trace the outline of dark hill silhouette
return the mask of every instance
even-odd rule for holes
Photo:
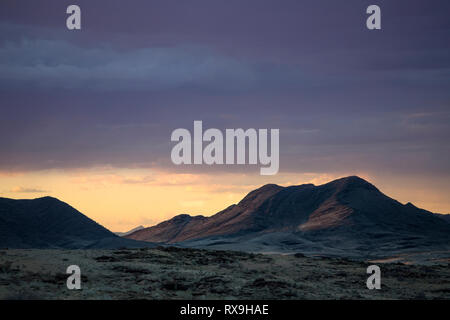
[[[440,218],[449,223],[450,223],[450,214],[441,214],[435,213],[435,217],[436,216]]]
[[[450,241],[450,226],[430,212],[420,209],[409,203],[405,205],[383,194],[372,184],[356,176],[350,176],[318,186],[310,184],[286,187],[270,184],[253,191],[238,203],[210,217],[181,215],[152,227],[140,230],[127,236],[127,238],[145,241],[169,243],[180,243],[191,246],[210,247],[262,251],[266,250],[287,251],[309,247],[316,247],[320,251],[328,248],[342,250],[364,250],[390,247],[391,251],[432,246],[446,249]]]
[[[17,200],[4,198],[0,198],[0,248],[113,248],[125,246],[136,247],[151,246],[151,243],[146,244],[136,241],[120,238],[108,230],[89,218],[67,204],[55,198],[49,197],[45,197],[32,200]]]

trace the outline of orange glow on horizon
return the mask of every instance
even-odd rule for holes
[[[425,180],[421,177],[400,177],[396,178],[379,176],[367,173],[280,173],[274,176],[261,176],[257,174],[247,174],[227,173],[207,174],[177,173],[152,169],[133,169],[94,168],[90,169],[37,171],[18,174],[2,174],[0,180],[0,196],[17,199],[36,198],[49,195],[64,201],[112,231],[126,231],[139,225],[150,226],[182,213],[209,216],[239,201],[249,192],[267,183],[274,183],[284,186],[308,183],[319,185],[344,176],[357,175],[371,182],[387,195],[404,203],[411,202],[417,206],[434,212],[445,213],[450,212],[450,201],[447,196],[450,190],[448,179],[436,180]]]

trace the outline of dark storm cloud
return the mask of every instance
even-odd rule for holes
[[[449,1],[377,1],[382,10],[382,31],[368,31],[365,27],[367,1],[131,1],[125,5],[122,1],[76,1],[82,8],[82,31],[65,30],[65,8],[70,3],[62,1],[4,1],[0,4],[0,170],[22,170],[110,165],[123,167],[158,166],[174,168],[170,161],[170,132],[177,127],[192,128],[192,120],[203,120],[205,127],[230,128],[281,128],[281,169],[288,171],[360,170],[449,173],[450,153],[447,142],[450,135],[450,36]],[[220,170],[229,168],[202,168],[198,170]]]
[[[238,92],[252,90],[277,90],[284,82],[288,85],[306,83],[306,79],[297,67],[285,66],[277,64],[252,62],[247,59],[241,60],[216,53],[206,47],[192,46],[140,48],[123,52],[109,46],[81,47],[63,40],[31,39],[24,38],[17,41],[5,41],[0,50],[0,85],[3,90],[27,89],[31,90],[60,89],[114,91],[161,91],[175,89],[190,90],[202,90],[218,92]],[[7,24],[4,29],[14,32],[14,28]]]

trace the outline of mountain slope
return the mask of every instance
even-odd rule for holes
[[[121,238],[82,214],[67,204],[54,198],[47,197],[30,200],[17,200],[4,198],[0,198],[0,248],[112,248],[124,246],[140,247],[145,246],[151,246],[151,243],[145,244],[139,242]]]
[[[124,232],[115,232],[113,233],[119,236],[123,237],[137,231],[145,228],[145,227],[141,225],[139,226],[134,228],[128,231]]]
[[[435,216],[441,219],[442,219],[447,222],[450,223],[450,214],[441,214],[435,213]]]
[[[193,217],[185,214],[176,216],[169,220],[161,223],[155,226],[140,230],[127,236],[127,238],[145,241],[164,242],[173,243],[201,237],[206,237],[216,235],[234,234],[244,230],[251,230],[256,227],[253,222],[253,218],[252,213],[269,198],[284,188],[276,185],[266,185],[261,188],[249,193],[238,205],[233,205],[218,213],[212,217],[197,216]]]
[[[318,247],[319,251],[331,248],[342,250],[352,249],[365,250],[387,245],[393,248],[418,248],[422,246],[437,245],[444,248],[450,243],[450,227],[428,211],[420,209],[409,203],[404,205],[380,192],[376,187],[361,178],[353,176],[336,180],[320,186],[309,184],[297,186],[285,187],[274,185],[266,185],[249,193],[243,200],[210,217],[192,217],[185,215],[175,217],[156,226],[140,230],[129,235],[128,238],[138,240],[169,243],[181,243],[191,246],[199,246],[216,247],[225,249],[264,250],[286,251]]]

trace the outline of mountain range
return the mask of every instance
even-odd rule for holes
[[[200,216],[180,215],[154,226],[136,231],[125,237],[130,239],[192,247],[267,252],[304,252],[314,254],[356,255],[379,256],[388,253],[408,252],[416,250],[450,250],[450,224],[433,213],[416,207],[412,203],[403,204],[385,195],[370,183],[356,176],[349,176],[318,186],[312,184],[284,187],[273,184],[265,185],[251,192],[238,203],[209,217]]]
[[[209,217],[183,214],[148,228],[140,227],[120,237],[84,215],[69,205],[55,198],[47,197],[30,200],[17,200],[0,198],[0,248],[67,248],[72,249],[95,248],[146,247],[160,245],[259,252],[298,253],[355,257],[376,257],[401,253],[439,251],[450,252],[450,225],[447,215],[440,215],[418,208],[411,203],[403,204],[385,195],[370,183],[356,176],[350,176],[317,186],[312,184],[284,187],[269,183],[247,194],[241,201]]]

